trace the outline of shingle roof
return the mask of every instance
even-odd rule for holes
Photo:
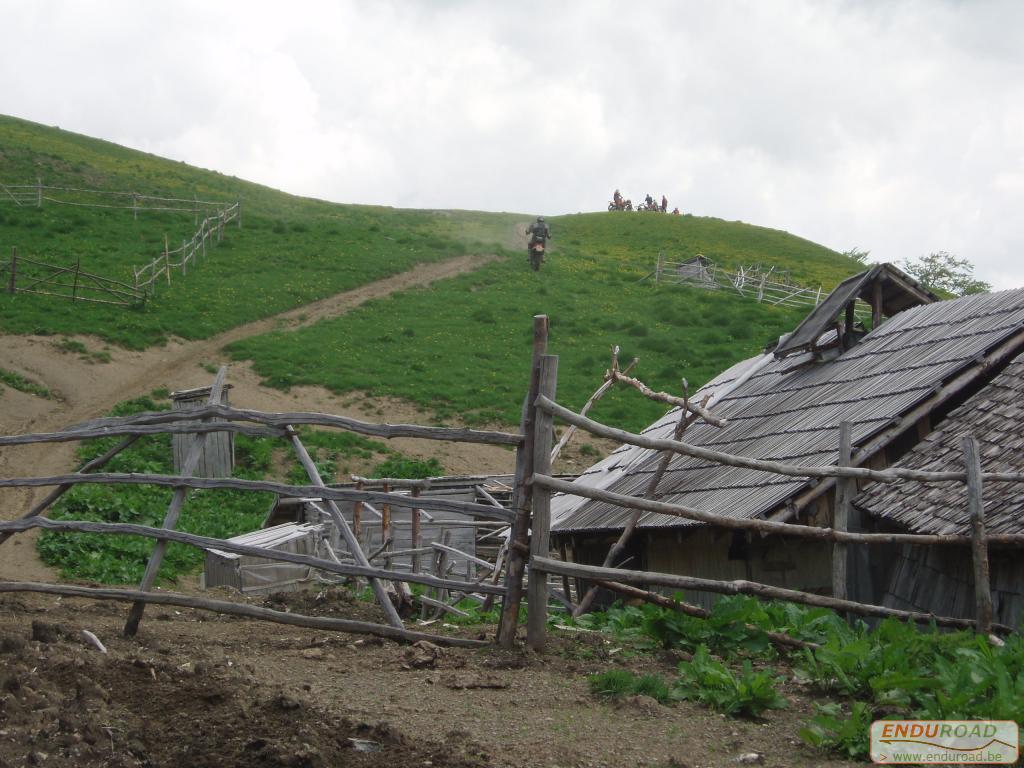
[[[686,442],[756,458],[822,466],[836,463],[838,424],[845,420],[852,422],[855,447],[894,422],[947,380],[1024,326],[1024,288],[913,307],[896,315],[839,357],[827,362],[811,362],[809,354],[776,360],[770,353],[735,365],[697,392],[695,400],[715,391],[725,393],[713,406],[714,413],[729,420],[721,429],[697,421],[687,430]],[[659,487],[658,500],[686,505],[721,515],[752,518],[771,510],[807,486],[807,481],[748,469],[727,467],[684,456],[675,456]],[[582,474],[577,482],[627,495],[642,496],[659,460],[656,452],[624,445]],[[552,500],[552,531],[614,530],[624,526],[632,512],[607,503],[558,494]],[[647,512],[638,524],[642,528],[671,528],[695,525],[691,521]],[[679,412],[675,409],[642,433],[654,437],[670,437]]]
[[[948,415],[941,426],[899,461],[896,466],[927,470],[963,470],[962,437],[972,433],[977,438],[983,470],[991,472],[1024,472],[1024,356],[1020,355],[985,387]],[[965,485],[961,483],[924,484],[908,481],[886,485],[877,484],[863,491],[853,502],[874,516],[901,524],[911,531],[932,534],[970,534]],[[988,483],[983,489],[986,530],[991,533],[1024,533],[1024,489],[1013,483]]]

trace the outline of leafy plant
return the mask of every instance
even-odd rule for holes
[[[731,715],[741,714],[756,717],[768,709],[785,708],[789,703],[775,688],[775,680],[771,674],[764,671],[754,672],[749,659],[744,660],[741,673],[737,675],[722,663],[711,658],[707,646],[702,645],[697,648],[691,661],[679,663],[679,679],[674,690],[680,698],[697,701]]]
[[[840,753],[849,758],[862,758],[868,755],[870,746],[869,731],[873,716],[871,708],[863,702],[853,702],[849,714],[845,714],[838,703],[817,704],[815,717],[800,731],[801,738],[807,743],[816,747]]]

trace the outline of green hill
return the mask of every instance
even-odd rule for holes
[[[242,203],[242,227],[232,227],[192,275],[157,287],[157,296],[143,311],[70,302],[45,297],[0,295],[0,331],[11,333],[88,333],[125,347],[140,348],[164,341],[171,335],[193,340],[406,270],[417,263],[440,260],[468,252],[493,251],[498,243],[510,241],[515,216],[461,212],[403,211],[383,207],[338,205],[296,196],[90,138],[12,118],[0,116],[0,185],[35,184],[38,177],[44,185]],[[132,267],[147,263],[163,251],[166,236],[173,249],[196,230],[193,213],[141,211],[136,221],[131,211],[49,203],[17,206],[0,186],[0,266],[9,261],[12,247],[22,256],[63,266],[81,260],[82,270],[132,283]],[[52,196],[77,201],[81,196],[54,191]]]
[[[0,118],[0,184],[31,184],[41,175],[43,184],[241,202],[243,227],[231,230],[196,271],[161,288],[143,309],[128,310],[27,295],[0,294],[0,331],[10,333],[90,333],[127,348],[162,343],[170,334],[194,340],[408,269],[414,264],[474,252],[497,253],[502,257],[472,273],[366,304],[344,316],[291,332],[279,332],[240,341],[229,349],[236,359],[251,359],[270,385],[320,384],[337,391],[357,390],[406,398],[447,419],[457,416],[471,423],[517,421],[526,376],[533,314],[546,313],[552,318],[552,352],[560,354],[560,400],[579,407],[601,380],[612,343],[622,346],[622,358],[641,357],[638,375],[655,388],[678,391],[683,375],[694,389],[722,368],[756,351],[795,324],[804,312],[768,306],[734,296],[642,281],[662,251],[671,259],[702,253],[726,267],[761,263],[790,271],[795,280],[828,288],[861,266],[851,259],[784,232],[710,218],[601,212],[552,218],[554,238],[548,262],[539,274],[529,271],[512,227],[528,218],[521,215],[455,211],[421,211],[334,204],[303,198],[89,138],[11,118]],[[81,259],[84,269],[122,280],[162,250],[165,234],[173,244],[192,234],[195,219],[191,213],[141,213],[43,203],[42,208],[5,201],[0,187],[0,263],[14,245],[24,254],[57,264]],[[595,413],[612,422],[637,429],[661,411],[631,392],[611,394]]]

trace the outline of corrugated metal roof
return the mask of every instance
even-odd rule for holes
[[[836,463],[838,426],[843,420],[852,422],[854,445],[861,444],[919,403],[943,383],[1024,325],[1024,288],[918,306],[898,314],[865,337],[861,343],[829,362],[802,362],[800,358],[776,360],[769,354],[736,364],[696,393],[697,400],[710,393],[724,393],[713,405],[715,414],[728,420],[721,429],[697,421],[686,431],[686,442],[751,457],[820,466]],[[771,510],[808,485],[806,481],[748,469],[712,465],[698,459],[676,455],[660,484],[656,500],[687,505],[715,514],[751,518]],[[657,452],[624,445],[582,474],[577,483],[641,497],[659,460]],[[557,494],[552,501],[552,531],[608,530],[622,528],[633,512],[602,502]],[[640,528],[685,527],[695,523],[678,518],[648,513],[641,518]],[[677,408],[642,432],[649,436],[670,438],[678,417]]]
[[[963,470],[962,437],[972,434],[977,438],[983,471],[989,472],[1024,472],[1024,436],[1020,427],[1024,420],[1024,355],[1020,355],[984,388],[948,415],[940,427],[898,462],[895,466],[926,470]],[[901,524],[914,533],[969,535],[970,531],[965,485],[961,483],[920,484],[916,482],[902,481],[888,485],[875,484],[860,494],[853,502],[874,516]],[[1013,483],[987,483],[983,490],[986,528],[989,533],[1024,533],[1024,489]]]

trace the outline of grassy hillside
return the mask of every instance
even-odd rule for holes
[[[678,393],[683,375],[694,389],[731,363],[755,353],[797,323],[805,311],[766,306],[734,296],[675,286],[657,286],[641,278],[651,271],[659,249],[676,257],[701,252],[725,264],[764,262],[790,269],[803,280],[824,280],[828,286],[858,268],[852,261],[814,244],[777,231],[711,219],[654,215],[595,213],[553,218],[554,247],[541,273],[530,272],[522,255],[489,265],[469,275],[367,304],[351,314],[294,332],[274,333],[236,343],[230,349],[237,358],[249,358],[271,385],[321,384],[338,391],[363,390],[411,399],[443,418],[458,415],[472,423],[516,421],[527,375],[533,314],[544,313],[552,318],[552,352],[560,354],[560,399],[579,407],[600,383],[613,343],[622,346],[622,358],[640,357],[639,375],[652,386]],[[631,391],[611,393],[594,412],[598,418],[639,429],[662,411]]]
[[[38,176],[47,185],[242,202],[242,229],[231,228],[192,275],[158,288],[156,298],[141,312],[34,296],[0,294],[0,333],[90,333],[122,346],[137,348],[163,342],[169,334],[191,339],[207,337],[222,330],[304,304],[410,268],[417,263],[435,261],[468,252],[492,251],[512,239],[513,223],[523,217],[465,212],[402,211],[381,207],[340,205],[292,196],[271,189],[93,139],[7,117],[0,117],[0,184],[34,184]],[[80,258],[83,270],[131,283],[131,267],[146,263],[162,251],[165,235],[175,248],[196,229],[192,213],[142,212],[136,221],[130,211],[65,205],[17,206],[0,188],[0,265],[9,259],[12,247],[25,257],[56,264],[73,264]]]
[[[533,314],[546,313],[552,318],[552,351],[561,355],[560,398],[578,407],[600,382],[612,343],[623,346],[622,358],[641,357],[640,376],[654,387],[678,392],[681,376],[695,388],[730,363],[754,353],[793,326],[803,313],[758,304],[736,297],[640,281],[651,272],[660,251],[672,260],[701,253],[726,266],[760,263],[789,270],[796,281],[829,287],[861,266],[850,259],[784,232],[710,218],[603,212],[553,218],[553,251],[540,274],[530,272],[513,230],[526,216],[457,211],[416,211],[329,203],[302,198],[104,142],[11,118],[0,117],[0,183],[33,183],[38,175],[47,184],[242,202],[243,227],[231,230],[195,272],[162,287],[144,309],[129,311],[42,297],[0,294],[0,333],[92,333],[114,344],[137,348],[161,342],[171,335],[197,339],[429,262],[468,252],[497,252],[504,257],[473,273],[368,304],[347,315],[294,332],[270,334],[236,343],[230,350],[236,358],[251,360],[271,385],[320,384],[337,391],[360,390],[406,398],[447,420],[457,415],[472,423],[516,421],[526,379]],[[162,249],[165,236],[175,245],[194,230],[193,214],[124,211],[56,205],[16,207],[0,190],[0,263],[15,245],[22,254],[58,264],[81,259],[84,269],[123,280]],[[636,428],[653,419],[660,409],[628,391],[610,395],[596,412],[600,418]]]

